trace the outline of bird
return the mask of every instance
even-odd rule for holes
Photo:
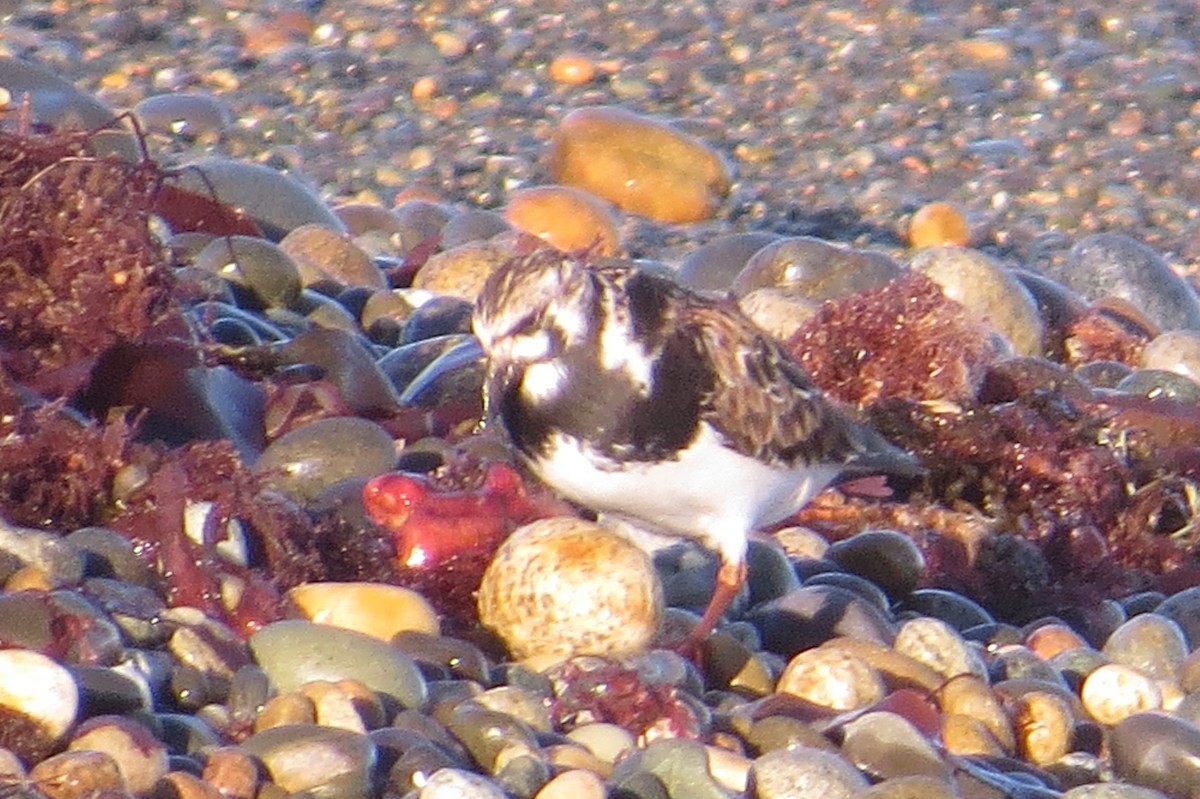
[[[665,276],[626,262],[588,263],[588,256],[543,248],[507,260],[487,278],[476,300],[471,326],[486,360],[484,372],[485,420],[503,427],[520,459],[537,478],[571,502],[650,535],[691,539],[718,554],[719,564],[713,595],[680,649],[695,654],[720,621],[747,578],[747,547],[751,533],[787,519],[840,476],[852,474],[917,474],[917,461],[823,394],[784,346],[754,325],[731,300],[695,293]]]

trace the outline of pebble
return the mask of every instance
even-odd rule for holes
[[[924,775],[945,778],[951,776],[951,768],[941,757],[927,738],[909,721],[896,713],[877,711],[861,715],[844,725],[841,752],[862,771],[876,780],[899,776]]]
[[[972,317],[983,321],[1008,338],[1018,354],[1032,356],[1041,354],[1044,331],[1042,320],[1032,296],[1015,276],[1001,264],[980,251],[956,247],[933,247],[921,251],[912,259],[911,268],[924,274],[936,282],[947,297],[964,305]]]
[[[719,154],[699,140],[654,119],[638,115],[622,108],[593,106],[572,111],[562,120],[552,142],[549,157],[550,174],[554,181],[588,191],[613,203],[621,209],[665,222],[684,223],[707,219],[713,215],[729,190],[731,181],[728,168]]]
[[[779,679],[776,690],[837,711],[854,710],[874,704],[883,698],[885,689],[882,679],[872,666],[850,652],[821,647],[800,652],[791,659]]]
[[[427,700],[427,684],[413,660],[395,648],[362,633],[301,620],[286,620],[273,623],[254,633],[248,642],[255,661],[264,671],[278,691],[285,693],[297,690],[309,681],[354,679],[405,708],[421,708]]]
[[[865,251],[811,237],[788,237],[771,242],[755,252],[734,279],[731,287],[734,294],[740,297],[760,288],[774,288],[816,302],[843,297],[859,292],[881,288],[901,273],[901,266],[886,254],[876,251]]]
[[[38,785],[39,790],[50,799],[79,799],[100,793],[110,793],[114,795],[127,795],[127,786],[116,761],[108,753],[96,750],[64,752],[50,757],[33,766],[29,773],[29,780]],[[17,771],[8,771],[4,773],[16,776]]]
[[[394,444],[390,435],[376,423],[357,417],[335,417],[317,420],[284,434],[269,445],[254,467],[267,484],[301,502],[305,502],[317,496],[321,491],[339,481],[355,477],[371,477],[390,470],[395,462]]]
[[[603,779],[594,773],[583,769],[570,769],[561,772],[551,779],[539,790],[533,799],[606,799],[607,793]]]
[[[1188,798],[1200,782],[1200,727],[1163,712],[1144,712],[1128,716],[1113,728],[1109,740],[1114,772],[1118,778],[1138,785],[1159,790],[1176,799]]]
[[[40,653],[22,649],[0,649],[0,672],[6,676],[0,683],[0,706],[14,717],[27,719],[27,725],[14,725],[15,729],[0,732],[0,745],[14,750],[27,761],[35,762],[50,753],[75,723],[79,708],[80,697],[75,680],[67,669]]]
[[[966,247],[970,240],[970,232],[967,220],[960,209],[949,203],[937,201],[924,205],[914,213],[909,223],[909,242],[914,249],[947,246]]]
[[[215,156],[190,162],[185,169],[179,170],[177,181],[181,187],[203,197],[214,195],[221,203],[246,212],[272,241],[279,241],[289,232],[305,224],[318,224],[334,230],[344,230],[344,225],[320,197],[296,178],[263,165]]]
[[[376,583],[354,582],[349,583],[325,582],[301,585],[287,591],[286,599],[299,615],[312,622],[357,631],[384,641],[391,641],[396,634],[406,630],[436,635],[441,630],[437,613],[425,598],[417,592],[402,587]]]
[[[1139,363],[1143,368],[1164,370],[1176,373],[1193,381],[1200,382],[1200,332],[1185,330],[1175,330],[1163,333],[1153,339],[1142,348]]]
[[[594,248],[600,256],[615,255],[620,249],[619,233],[616,218],[603,201],[586,191],[568,186],[547,185],[518,190],[511,193],[504,211],[505,219],[515,228],[535,236],[564,252]]]
[[[576,52],[565,52],[557,55],[551,60],[548,66],[548,73],[553,81],[572,86],[578,86],[591,82],[597,74],[597,65],[593,59],[584,54]]]
[[[867,579],[885,591],[892,600],[901,600],[916,588],[924,574],[926,565],[924,557],[912,538],[899,532],[888,530],[868,530],[832,544],[825,556],[847,571]]]
[[[474,208],[459,212],[447,222],[441,231],[443,251],[451,250],[469,242],[482,241],[510,232],[512,228],[503,214],[495,211]]]
[[[1159,681],[1176,681],[1189,652],[1186,638],[1177,623],[1157,613],[1151,612],[1135,616],[1124,623],[1112,633],[1104,644],[1102,652],[1115,662],[1138,670]]]
[[[820,750],[802,746],[790,749],[778,749],[765,754],[755,760],[749,773],[749,792],[756,799],[801,799],[805,797],[820,796],[829,799],[851,799],[868,787],[868,781],[860,772],[839,756]]]
[[[339,223],[337,227],[313,223],[293,227],[278,245],[295,263],[304,286],[310,286],[326,279],[345,286],[359,286],[373,288],[387,288],[387,280],[365,252],[357,246]]]
[[[897,631],[894,646],[896,651],[928,666],[948,679],[966,674],[981,676],[986,675],[986,667],[975,650],[968,646],[960,634],[945,622],[935,618],[920,617],[902,622]]]
[[[454,768],[443,768],[434,772],[420,789],[417,799],[506,799],[506,793],[493,781],[468,771]]]
[[[1162,693],[1157,683],[1147,675],[1135,669],[1119,664],[1106,664],[1097,668],[1087,675],[1080,687],[1080,696],[1085,708],[1100,724],[1113,725],[1134,714],[1149,710],[1156,710],[1162,707]]]
[[[751,256],[766,246],[780,239],[778,234],[756,231],[724,235],[691,250],[678,266],[675,277],[679,283],[696,291],[709,292],[724,292],[729,290],[736,276],[740,273]]]
[[[847,589],[831,586],[802,586],[777,599],[761,604],[746,616],[760,631],[764,646],[769,650],[790,657],[837,636],[859,638],[889,646],[896,636],[892,621],[877,607]]]
[[[332,799],[365,799],[373,791],[373,772],[377,758],[376,748],[369,737],[352,731],[310,724],[294,724],[256,732],[240,744],[243,750],[260,761],[274,784],[287,793],[309,792]]]
[[[146,131],[174,137],[178,136],[193,140],[214,140],[232,121],[231,111],[223,102],[209,94],[190,92],[175,92],[148,97],[133,108],[133,114]]]
[[[490,274],[514,255],[509,249],[495,242],[481,240],[465,242],[445,249],[431,256],[415,275],[411,287],[465,300],[473,303]]]
[[[1080,239],[1071,250],[1067,259],[1060,265],[1047,264],[1043,269],[1046,274],[1092,301],[1111,296],[1129,302],[1165,330],[1182,329],[1200,329],[1200,302],[1195,291],[1160,255],[1130,236],[1120,233],[1097,233]]]
[[[517,528],[501,546],[485,572],[477,597],[481,621],[500,636],[516,659],[548,664],[580,654],[615,654],[635,652],[646,647],[658,632],[663,610],[662,587],[646,554],[619,534],[598,525],[574,518],[551,518]]]
[[[250,297],[259,308],[290,307],[298,300],[302,286],[301,275],[296,262],[278,245],[264,239],[246,236],[229,236],[212,239],[191,261],[194,267],[216,275],[232,284]]]
[[[96,716],[85,721],[76,728],[68,745],[68,751],[93,751],[107,754],[116,765],[124,784],[131,793],[146,796],[169,769],[167,748],[148,729],[138,722],[119,716]]]

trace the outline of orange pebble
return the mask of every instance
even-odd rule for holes
[[[947,245],[958,246],[966,246],[970,240],[969,228],[963,213],[951,204],[943,202],[932,202],[922,207],[913,215],[909,228],[910,245],[918,249]]]
[[[1035,629],[1028,634],[1026,641],[1026,646],[1039,657],[1044,660],[1048,660],[1063,652],[1081,648],[1088,648],[1087,642],[1070,628],[1060,624],[1046,624]]]
[[[435,77],[427,76],[420,76],[414,82],[411,91],[411,95],[414,100],[421,101],[431,99],[438,89],[438,83]]]
[[[619,235],[615,218],[605,203],[587,192],[569,187],[552,185],[519,190],[512,193],[504,212],[506,218],[514,227],[537,236],[553,246],[563,250],[575,250],[598,245],[597,253],[601,255],[613,255],[619,250]]]
[[[558,83],[574,86],[588,83],[595,77],[597,70],[596,64],[592,59],[585,55],[573,52],[566,52],[555,57],[549,64],[549,74],[552,80]]]
[[[574,110],[565,117],[554,137],[549,153],[550,178],[560,183],[584,189],[628,211],[669,223],[693,222],[711,218],[730,189],[732,178],[727,165],[719,154],[700,140],[657,120],[616,107],[594,106]]]
[[[55,588],[48,575],[40,569],[30,566],[24,566],[15,571],[4,584],[4,590],[12,592],[27,590],[49,591]]]

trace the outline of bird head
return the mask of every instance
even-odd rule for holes
[[[492,364],[499,367],[525,365],[551,360],[587,336],[590,325],[590,309],[594,302],[594,291],[587,267],[569,257],[552,250],[540,250],[510,260],[489,276],[477,300],[473,318],[473,331]]]

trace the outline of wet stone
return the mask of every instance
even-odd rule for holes
[[[774,288],[818,302],[881,288],[901,273],[901,266],[886,254],[876,251],[863,251],[811,237],[790,237],[772,242],[753,254],[733,280],[732,291],[740,298],[759,288]]]
[[[373,773],[376,760],[376,750],[369,737],[351,731],[314,725],[300,724],[273,728],[250,736],[241,745],[244,750],[262,762],[272,781],[288,793],[306,792],[324,799],[364,799],[373,792]]]
[[[383,274],[374,264],[367,253],[357,246],[341,228],[315,224],[305,224],[293,229],[280,241],[279,246],[295,264],[300,278],[306,287],[331,279],[340,285],[358,287],[385,288],[388,284]]]
[[[446,727],[466,748],[476,762],[488,772],[494,773],[498,757],[508,748],[518,746],[530,752],[537,748],[536,731],[519,719],[506,713],[495,711],[473,701],[465,701],[451,711],[446,719]]]
[[[541,658],[564,659],[577,654],[612,654],[632,652],[646,647],[658,630],[663,608],[662,588],[645,553],[622,536],[596,524],[570,518],[553,518],[532,523],[514,531],[501,547],[485,573],[478,594],[479,618],[502,638],[517,659]]]
[[[843,726],[844,737],[841,747],[842,754],[862,771],[876,779],[918,774],[945,778],[950,776],[951,770],[924,735],[902,716],[888,712],[870,712],[855,719]]]
[[[418,799],[506,799],[505,791],[494,781],[471,772],[453,768],[444,768],[433,773],[417,795]]]
[[[1188,644],[1189,651],[1200,647],[1200,587],[1192,587],[1176,593],[1165,600],[1154,611],[1177,623],[1183,632]]]
[[[137,104],[132,112],[146,131],[174,137],[178,136],[190,140],[213,139],[231,123],[232,115],[228,107],[218,99],[209,94],[186,92],[176,92],[149,97]]]
[[[1135,239],[1120,233],[1100,233],[1088,236],[1078,241],[1063,264],[1044,266],[1045,272],[1093,302],[1109,295],[1130,302],[1162,329],[1200,329],[1200,304],[1195,291],[1158,253]]]
[[[213,193],[220,202],[246,211],[272,240],[279,241],[290,231],[305,224],[316,223],[337,230],[344,230],[343,224],[316,194],[296,178],[266,166],[218,157],[213,157],[192,162],[178,172],[178,182],[181,187],[205,197]]]
[[[755,253],[780,238],[777,234],[763,232],[748,232],[725,235],[691,250],[680,264],[676,274],[676,280],[683,285],[697,291],[725,292],[730,289],[736,276]]]
[[[1200,782],[1200,727],[1163,712],[1146,712],[1130,716],[1114,726],[1109,740],[1112,754],[1113,769],[1118,778],[1139,785],[1159,790],[1177,799],[1186,799]]]
[[[6,676],[0,683],[0,707],[6,715],[22,718],[24,724],[15,724],[0,732],[0,746],[11,748],[31,763],[44,756],[67,732],[78,716],[80,698],[76,682],[68,670],[44,655],[24,649],[0,650],[0,672]],[[8,740],[11,735],[18,736],[13,740]]]
[[[472,304],[460,298],[445,296],[435,296],[420,305],[405,321],[402,327],[400,341],[402,345],[455,334],[466,334],[471,332],[471,321],[473,310]]]
[[[358,417],[336,417],[314,421],[287,433],[270,444],[255,465],[255,469],[269,485],[301,502],[308,501],[333,484],[352,477],[371,477],[390,470],[395,462],[393,439],[383,428],[373,422]]]
[[[567,186],[548,185],[521,189],[511,192],[504,213],[506,219],[514,228],[536,236],[559,250],[570,251],[594,247],[600,256],[614,255],[620,251],[619,232],[616,219],[605,201],[583,190]]]
[[[1146,344],[1140,355],[1140,365],[1145,368],[1166,370],[1183,376],[1195,382],[1200,382],[1200,333],[1188,330],[1175,330],[1163,333]]]
[[[400,241],[400,254],[408,254],[419,245],[440,235],[448,222],[455,217],[455,210],[441,203],[418,199],[412,199],[400,203],[393,208],[392,212],[398,222],[398,230]]]
[[[593,106],[574,110],[565,117],[555,135],[549,156],[551,178],[557,182],[583,189],[612,202],[622,209],[665,222],[683,223],[706,219],[714,213],[730,187],[729,171],[722,158],[701,141],[656,120],[616,107]]]
[[[1188,654],[1187,641],[1179,625],[1164,616],[1152,612],[1142,614],[1129,619],[1110,635],[1103,648],[1103,653],[1114,661],[1140,670],[1158,680],[1175,680]]]
[[[431,256],[417,272],[412,281],[412,288],[421,289],[473,303],[490,274],[513,256],[509,249],[485,240],[467,242],[451,247],[447,247]]]
[[[750,771],[748,795],[758,799],[801,799],[818,796],[828,799],[850,799],[869,786],[867,779],[847,761],[837,754],[802,746],[791,749],[771,751],[756,759]]]
[[[831,545],[825,556],[849,572],[869,580],[882,589],[894,600],[898,600],[909,594],[916,588],[925,571],[925,559],[917,545],[909,536],[891,530],[874,530],[860,533]]]
[[[301,616],[313,622],[362,632],[384,641],[391,641],[396,634],[408,631],[436,635],[440,627],[436,612],[424,597],[410,589],[378,583],[356,582],[321,582],[298,586],[288,591],[286,598],[290,606]]]
[[[77,665],[70,668],[79,688],[81,716],[86,717],[107,714],[120,714],[150,709],[151,698],[139,683],[129,676],[106,667]]]
[[[397,702],[403,707],[422,707],[426,699],[426,685],[419,670],[410,658],[379,640],[357,632],[296,620],[271,623],[251,636],[249,644],[256,661],[264,670],[281,693],[293,691],[312,680],[338,680],[350,678],[358,680],[373,690]]]
[[[610,764],[616,763],[625,753],[636,749],[636,741],[632,734],[619,725],[602,722],[577,725],[566,734],[569,739],[582,745],[600,760]]]
[[[441,232],[443,250],[448,251],[470,242],[484,241],[498,235],[512,230],[511,226],[502,214],[494,211],[472,208],[458,213],[446,223]]]
[[[132,793],[145,795],[168,770],[168,757],[166,747],[152,735],[148,729],[137,722],[125,717],[109,715],[93,717],[82,724],[74,731],[68,749],[72,751],[97,751],[109,755],[115,762],[125,784]]]
[[[79,550],[65,541],[57,533],[16,526],[0,518],[0,567],[7,563],[9,568],[14,570],[19,565],[35,567],[46,574],[54,585],[76,585],[83,576],[83,557]]]
[[[125,781],[115,760],[105,752],[91,750],[65,752],[48,758],[33,766],[29,774],[30,780],[37,784],[40,792],[50,799],[84,799],[89,796],[102,795],[120,796],[127,793]]]
[[[680,739],[654,741],[644,748],[632,753],[619,763],[613,775],[613,782],[619,784],[637,771],[649,773],[658,779],[670,797],[694,797],[698,799],[728,799],[729,795],[713,778],[709,771],[707,754],[703,745],[697,742]]]
[[[936,247],[922,251],[912,259],[911,268],[924,274],[936,282],[946,296],[964,305],[972,316],[982,320],[1007,337],[1019,354],[1033,356],[1041,353],[1043,329],[1041,318],[1033,298],[1017,278],[1000,263],[981,252],[955,247]]]
[[[992,624],[996,622],[985,609],[970,598],[954,592],[941,589],[929,588],[912,591],[899,605],[897,611],[902,613],[906,611],[941,619],[956,629],[963,630],[981,625]]]
[[[1116,384],[1115,389],[1123,393],[1151,398],[1164,398],[1189,403],[1200,403],[1200,384],[1189,378],[1175,372],[1159,369],[1140,368],[1133,371]]]
[[[786,595],[754,608],[746,617],[761,631],[764,646],[769,650],[789,657],[837,636],[857,637],[883,644],[890,644],[895,635],[892,621],[875,606],[848,590],[831,586],[803,586]]]
[[[64,540],[81,552],[84,558],[84,573],[91,577],[113,577],[125,583],[151,588],[155,579],[149,566],[137,556],[130,540],[116,531],[101,527],[84,527],[65,535]]]
[[[980,657],[952,627],[942,620],[926,617],[920,617],[903,622],[898,629],[894,646],[896,650],[933,669],[948,679],[964,674],[986,676],[986,668]]]
[[[776,690],[837,711],[853,710],[871,705],[883,698],[886,689],[877,671],[866,662],[852,653],[823,647],[802,651],[792,658],[780,677]]]

